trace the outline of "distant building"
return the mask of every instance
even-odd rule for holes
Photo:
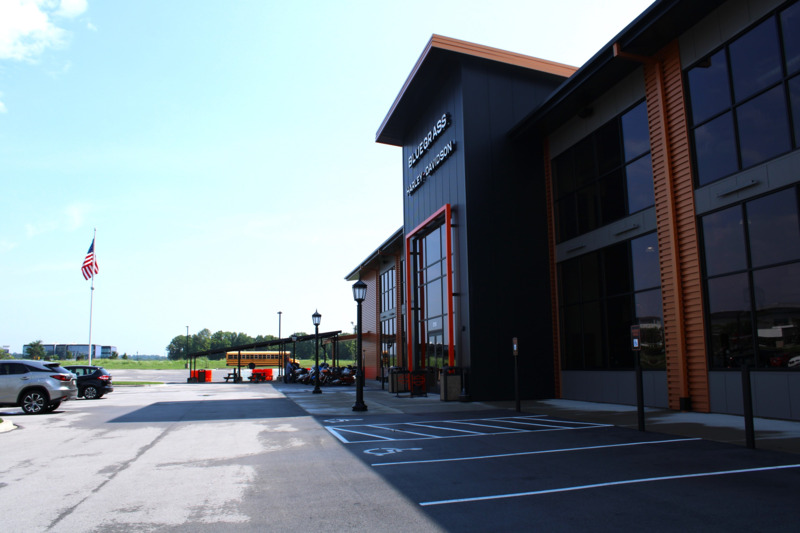
[[[89,349],[88,344],[42,344],[47,356],[62,359],[67,359],[88,358],[89,354]],[[92,358],[110,358],[113,352],[117,352],[117,346],[92,344],[93,348]],[[28,351],[30,345],[23,345],[23,354],[27,355]]]

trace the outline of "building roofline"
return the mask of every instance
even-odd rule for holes
[[[414,66],[377,131],[375,141],[392,144],[385,134],[386,128],[403,100],[414,83],[422,67],[435,51],[444,51],[479,58],[499,63],[523,68],[561,77],[570,77],[578,68],[564,64],[474,43],[440,35],[433,34]]]
[[[361,270],[367,265],[372,262],[381,255],[381,253],[390,247],[399,243],[403,243],[404,227],[401,227],[397,230],[363,261],[353,270],[345,276],[344,280],[353,281],[359,279]]]

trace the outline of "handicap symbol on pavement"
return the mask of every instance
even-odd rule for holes
[[[348,422],[357,421],[361,421],[364,420],[360,418],[358,419],[348,419],[344,418],[338,419],[339,418],[335,419],[328,419],[323,421],[326,423],[330,423],[334,424]]]
[[[399,453],[406,451],[419,451],[423,449],[421,448],[372,448],[374,449],[365,450],[364,453],[379,456],[389,455]]]

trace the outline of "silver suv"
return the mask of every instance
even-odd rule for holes
[[[76,399],[78,392],[75,376],[55,362],[27,360],[0,360],[0,406],[19,406],[27,414],[35,414],[52,411],[59,407],[62,401]]]

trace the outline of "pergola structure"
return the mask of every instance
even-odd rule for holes
[[[284,351],[286,345],[316,339],[314,334],[313,334],[269,340],[241,345],[218,348],[193,353],[188,355],[190,375],[197,370],[196,366],[198,357],[219,354],[227,354],[227,352],[236,351],[241,352],[263,348],[278,346],[280,351]],[[336,348],[341,330],[321,333],[317,334],[320,340],[324,339],[328,342],[334,344],[333,355],[335,365]],[[237,374],[241,377],[241,364],[237,368]],[[283,373],[283,367],[279,370]]]

